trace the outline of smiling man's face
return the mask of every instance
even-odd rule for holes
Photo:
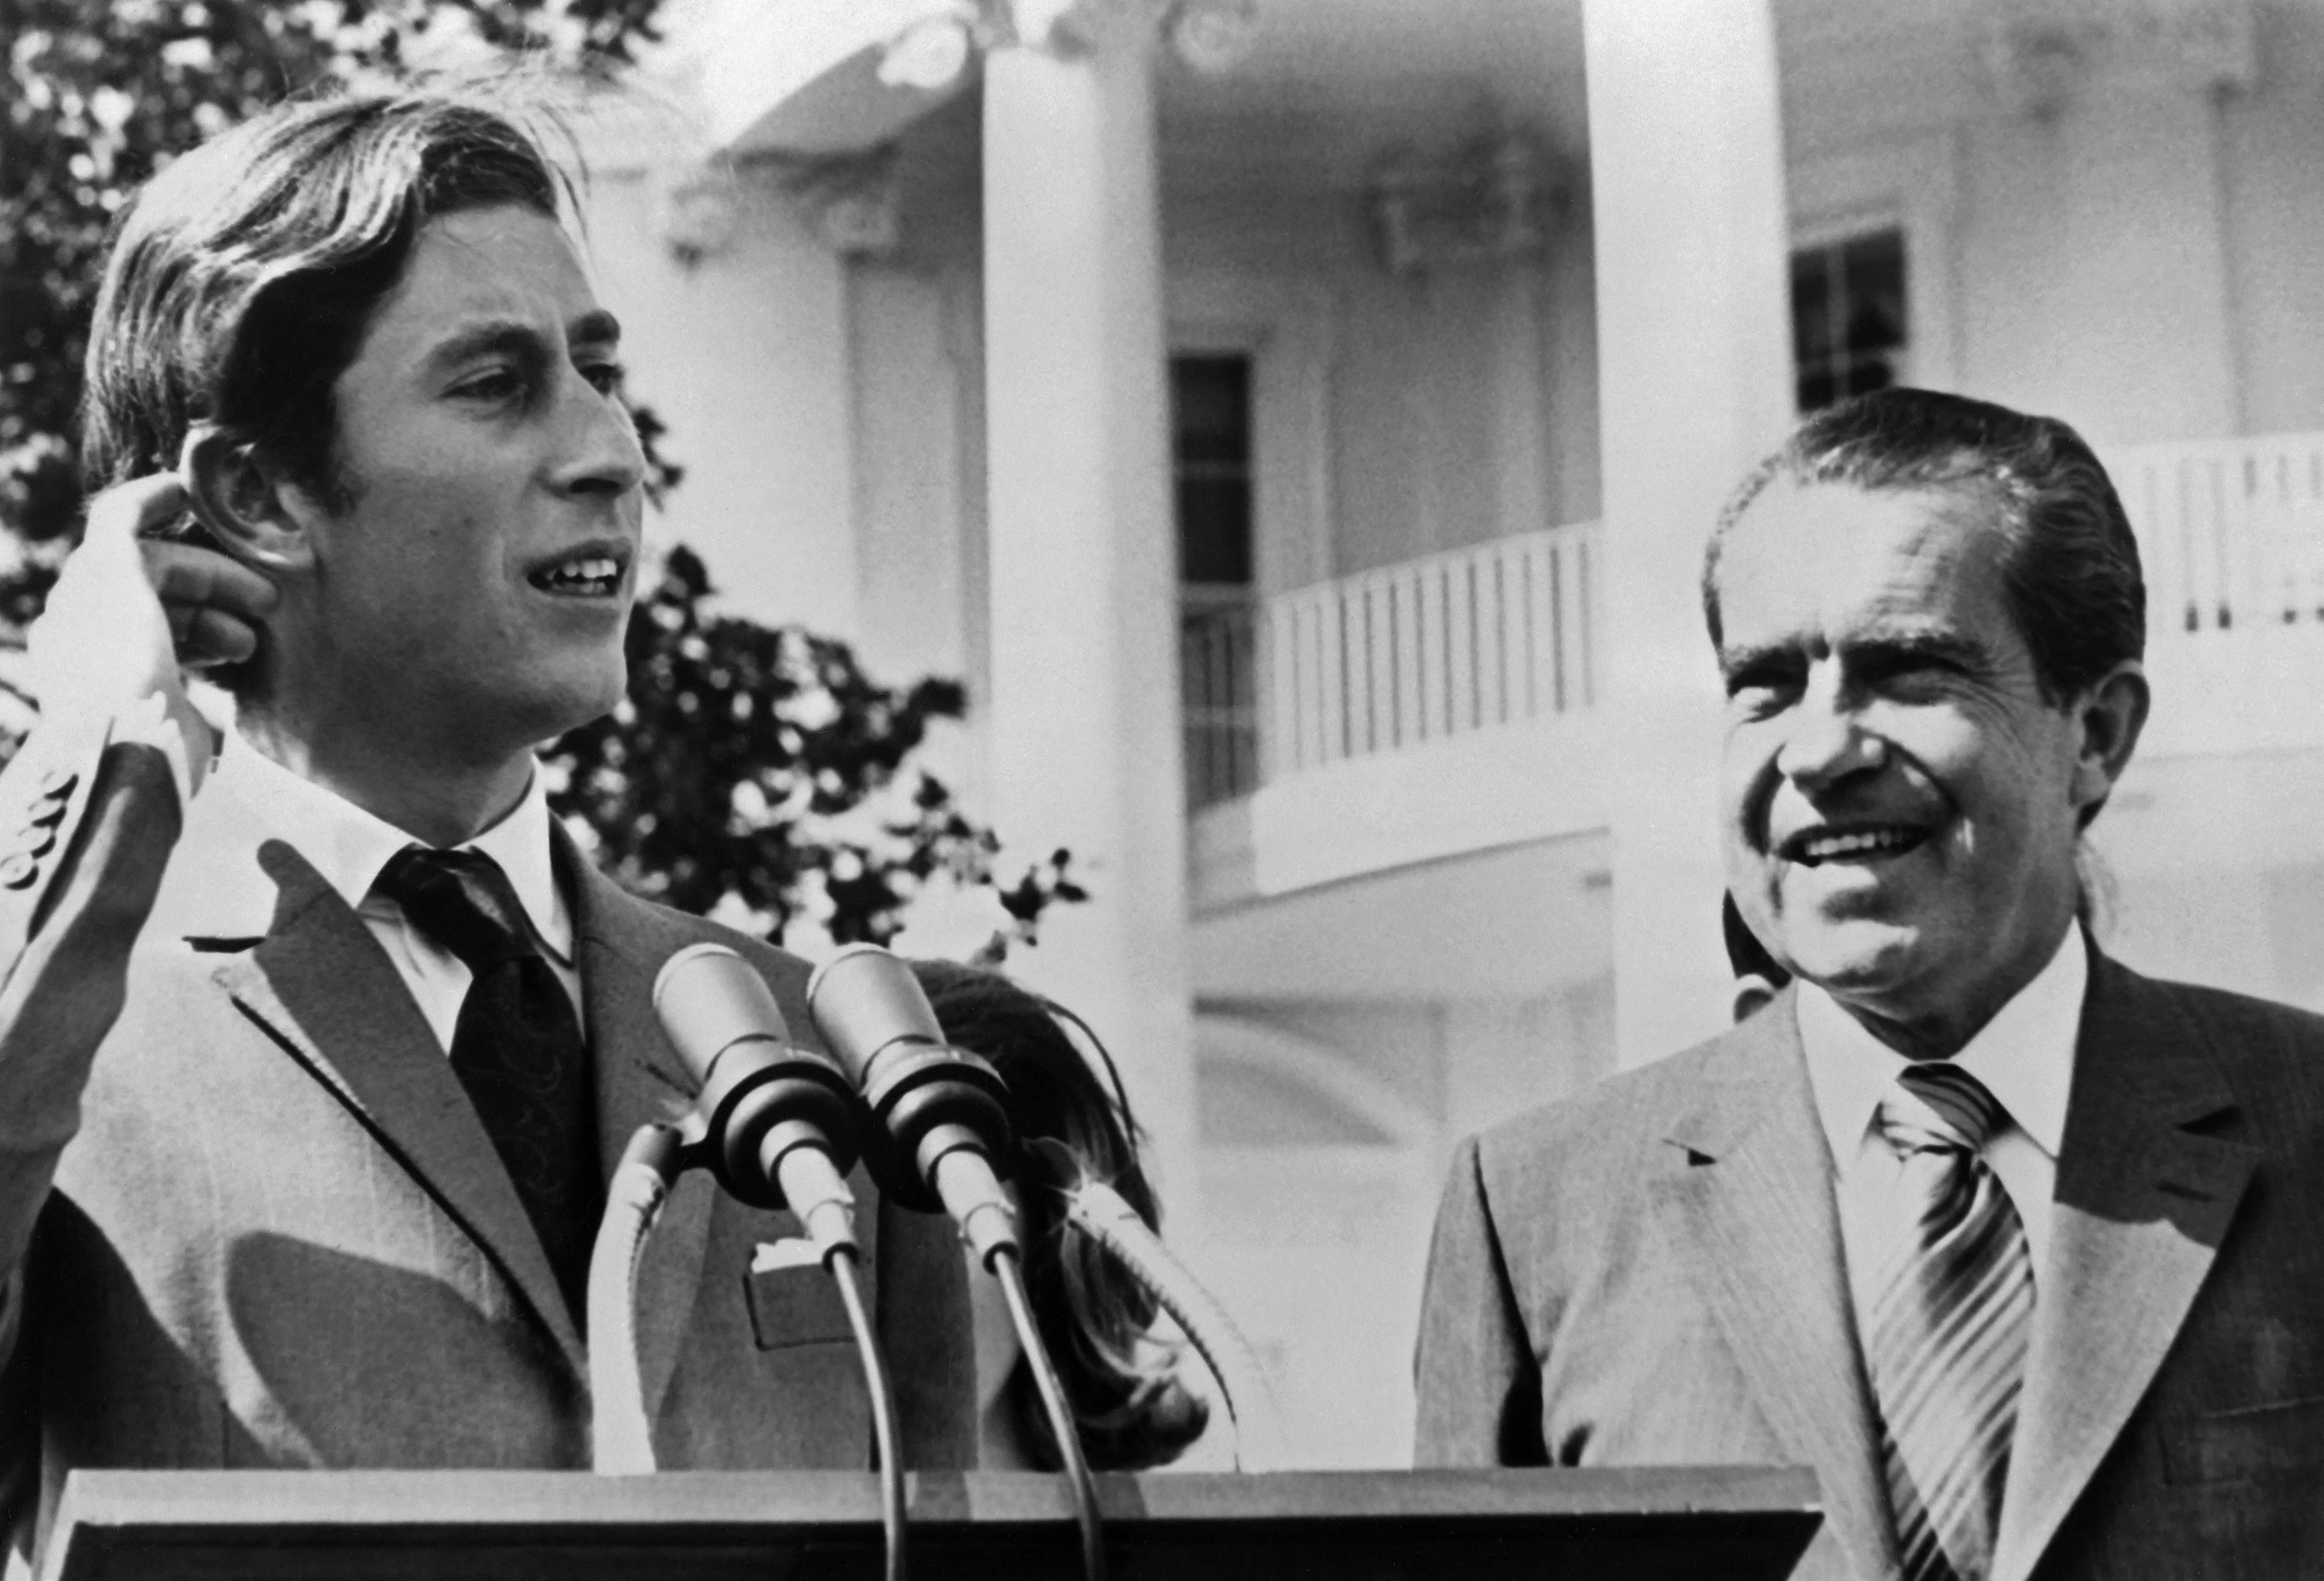
[[[310,671],[290,679],[314,694],[306,703],[407,740],[414,753],[488,761],[608,711],[624,690],[622,640],[635,573],[645,468],[636,433],[619,399],[618,326],[598,306],[571,244],[553,218],[518,205],[456,212],[429,221],[418,234],[402,279],[376,311],[356,357],[336,384],[337,455],[350,499],[331,504],[293,491],[297,513],[315,545]]]
[[[2002,574],[2008,541],[1974,492],[1884,492],[1775,483],[1730,529],[1719,562],[1721,663],[1729,698],[1721,791],[1728,882],[1752,930],[1797,974],[1825,988],[1886,1040],[1911,1052],[1948,1052],[2037,973],[2074,915],[2080,798],[2092,793],[2075,769],[2084,737],[2075,707],[2043,699],[2029,649],[2005,603]]]

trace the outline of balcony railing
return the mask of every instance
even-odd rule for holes
[[[1268,778],[1276,778],[1333,762],[1588,708],[1595,689],[1591,611],[1596,522],[1532,532],[1276,596],[1265,604],[1266,722],[1262,749]]]
[[[2139,538],[2148,589],[2150,642],[2164,642],[2176,634],[2324,621],[2324,434],[2304,433],[2136,447],[2106,459]]]
[[[1180,634],[1183,731],[1188,810],[1192,812],[1251,794],[1260,781],[1257,616],[1248,603],[1181,611]]]

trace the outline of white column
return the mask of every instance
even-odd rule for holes
[[[1045,917],[1038,947],[1012,954],[1010,968],[1087,1018],[1120,1063],[1175,1209],[1194,1209],[1194,1103],[1176,633],[1176,570],[1167,453],[1165,345],[1148,7],[1125,5],[1080,7],[1098,32],[1088,51],[1055,53],[1023,45],[995,50],[984,66],[983,141],[991,683],[985,711],[994,825],[1006,843],[1002,874],[1064,846],[1093,897]]]
[[[1716,820],[1720,694],[1696,594],[1702,547],[1721,501],[1748,467],[1781,440],[1791,411],[1783,158],[1773,28],[1766,0],[1583,0],[1596,265],[1604,534],[1602,704],[1610,728],[1616,1035],[1620,1063],[1632,1066],[1678,1050],[1725,1024],[1728,978],[1718,918],[1723,887]]]

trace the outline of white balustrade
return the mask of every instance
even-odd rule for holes
[[[1529,533],[1412,561],[1270,598],[1264,607],[1263,663],[1268,682],[1261,719],[1266,777],[1271,780],[1339,760],[1414,747],[1461,734],[1585,709],[1593,699],[1592,559],[1598,526],[1583,523]]]
[[[1187,805],[1190,812],[1250,795],[1259,784],[1259,728],[1256,611],[1248,603],[1181,611],[1180,633],[1183,731]]]
[[[2181,635],[2256,626],[2324,623],[2324,434],[2302,433],[2135,447],[2105,458],[2140,541],[2149,598],[2149,640],[2159,643]]]

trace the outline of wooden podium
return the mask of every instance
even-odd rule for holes
[[[864,1473],[672,1473],[622,1479],[565,1472],[76,1472],[68,1483],[44,1557],[44,1581],[377,1581],[389,1577],[453,1581],[593,1581],[650,1576],[655,1581],[850,1581],[881,1575],[877,1481]],[[1223,1581],[1277,1576],[1353,1581],[1406,1576],[1589,1578],[1592,1581],[1773,1581],[1788,1575],[1820,1522],[1813,1473],[1784,1469],[1649,1469],[1115,1475],[1098,1478],[1113,1576]],[[915,1578],[1078,1577],[1078,1550],[1066,1490],[1056,1478],[1026,1474],[915,1474],[909,1478],[910,1558]]]

